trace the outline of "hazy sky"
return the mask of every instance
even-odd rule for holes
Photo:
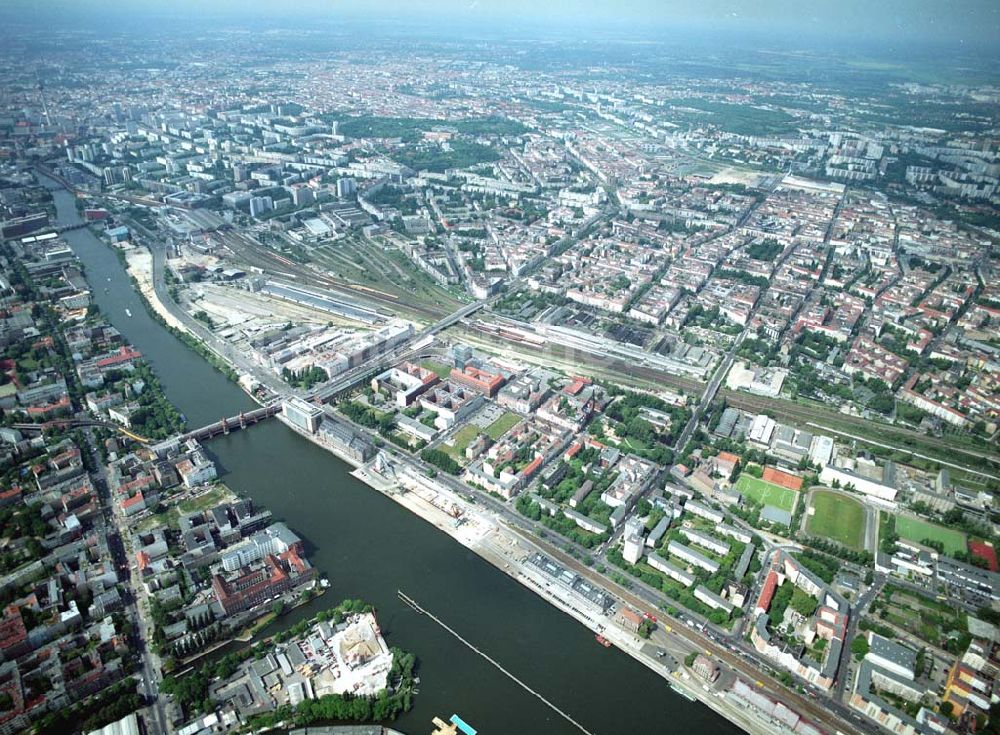
[[[136,20],[144,16],[190,17],[191,21],[213,18],[250,22],[268,17],[284,24],[311,17],[415,21],[493,32],[535,27],[540,30],[609,29],[619,35],[624,31],[648,34],[660,29],[692,29],[758,33],[787,36],[880,38],[896,43],[937,41],[950,45],[968,44],[1000,50],[1000,0],[71,0],[0,0],[0,13],[7,18],[16,13],[26,20],[71,22],[75,19],[92,19],[109,14]]]

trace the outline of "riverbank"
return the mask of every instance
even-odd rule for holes
[[[541,543],[508,526],[493,516],[402,461],[393,460],[401,468],[399,476],[386,477],[314,435],[302,430],[288,422],[279,414],[278,418],[284,425],[353,468],[350,475],[449,536],[465,548],[595,634],[601,634],[632,659],[640,663],[687,700],[700,702],[717,714],[752,733],[770,733],[774,731],[758,723],[750,723],[715,693],[701,689],[696,682],[677,677],[660,661],[643,652],[643,641],[612,624],[608,618],[590,615],[525,569],[522,563],[534,550],[553,556]]]
[[[128,271],[135,281],[137,289],[154,313],[169,327],[184,332],[188,331],[181,321],[162,303],[155,291],[153,280],[153,255],[146,246],[136,245],[131,248],[125,250],[126,264]]]
[[[302,599],[300,595],[295,596],[291,604],[286,603],[286,608],[280,615],[270,610],[265,613],[255,621],[247,626],[231,639],[243,643],[250,642],[262,630],[279,619],[280,617],[296,609],[307,605],[327,593],[329,586],[319,582],[315,587],[308,588],[310,593],[308,598]]]
[[[670,688],[689,701],[697,701],[750,733],[777,735],[779,729],[770,727],[729,703],[717,693],[699,686],[700,682],[672,670],[659,659],[644,653],[645,641],[613,624],[609,617],[590,614],[577,606],[555,587],[529,571],[523,561],[535,551],[551,555],[534,540],[512,528],[411,467],[404,467],[389,478],[375,471],[371,463],[363,464],[343,454],[314,435],[300,429],[279,416],[283,423],[304,438],[335,455],[355,468],[350,474],[354,477],[444,533],[503,573],[595,634],[604,636],[617,648],[664,680]],[[391,466],[398,467],[397,461],[390,459]]]

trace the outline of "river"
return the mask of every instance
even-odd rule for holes
[[[418,654],[420,683],[413,709],[393,725],[411,735],[430,733],[432,717],[458,713],[484,735],[573,735],[579,731],[423,616],[416,614],[396,598],[397,589],[403,590],[596,735],[616,735],[629,732],[736,733],[741,730],[699,703],[690,702],[670,690],[664,680],[620,651],[599,646],[591,632],[435,528],[349,475],[351,467],[274,420],[209,442],[228,486],[274,512],[308,543],[310,561],[332,581],[332,591],[281,619],[286,627],[347,596],[372,602],[389,642]],[[99,309],[152,364],[168,397],[195,427],[254,406],[249,397],[150,317],[114,252],[85,228],[64,233],[64,238],[82,261]],[[71,194],[51,183],[60,225],[80,222]]]

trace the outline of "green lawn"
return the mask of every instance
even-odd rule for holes
[[[140,532],[147,532],[152,530],[161,526],[168,526],[175,529],[179,527],[179,513],[176,506],[173,506],[160,513],[147,516],[137,523],[134,528]]]
[[[746,497],[763,505],[771,505],[783,510],[791,512],[794,506],[796,498],[796,492],[762,480],[745,473],[740,475],[735,484],[735,488]]]
[[[182,500],[178,504],[178,508],[181,513],[190,513],[208,510],[224,502],[232,500],[236,498],[235,494],[225,485],[221,483],[211,489],[194,498]]]
[[[495,441],[516,425],[521,421],[521,417],[515,413],[507,412],[484,429],[485,434]]]
[[[826,491],[814,491],[811,501],[811,509],[807,518],[807,532],[830,539],[850,549],[858,551],[863,550],[864,544],[865,512],[863,505],[859,501],[834,492]]]
[[[965,534],[959,531],[936,525],[916,518],[896,516],[896,532],[900,538],[917,543],[921,543],[926,539],[942,542],[944,546],[944,553],[950,555],[958,551],[967,551],[967,538]]]
[[[435,373],[443,380],[449,377],[452,367],[441,363],[429,360],[425,360],[420,363],[420,366]]]
[[[446,444],[439,445],[441,449],[449,454],[457,461],[465,463],[465,451],[468,446],[480,432],[479,427],[469,424],[460,428],[453,436],[453,445],[449,446]]]
[[[162,525],[178,528],[180,515],[206,511],[224,502],[234,501],[237,497],[225,484],[220,483],[197,497],[184,499],[168,507],[160,513],[147,516],[136,525],[136,529],[142,532],[148,531]]]

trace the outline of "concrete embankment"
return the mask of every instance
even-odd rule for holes
[[[594,633],[602,635],[635,660],[664,679],[672,689],[685,698],[698,701],[749,732],[770,734],[778,732],[712,692],[702,689],[693,678],[674,676],[662,662],[644,653],[642,640],[612,624],[608,617],[591,614],[581,609],[529,571],[520,561],[534,551],[546,552],[531,539],[471,504],[413,468],[396,466],[397,470],[395,479],[388,479],[312,435],[290,424],[279,416],[284,423],[297,433],[337,456],[355,468],[350,474],[453,538],[461,544]]]

